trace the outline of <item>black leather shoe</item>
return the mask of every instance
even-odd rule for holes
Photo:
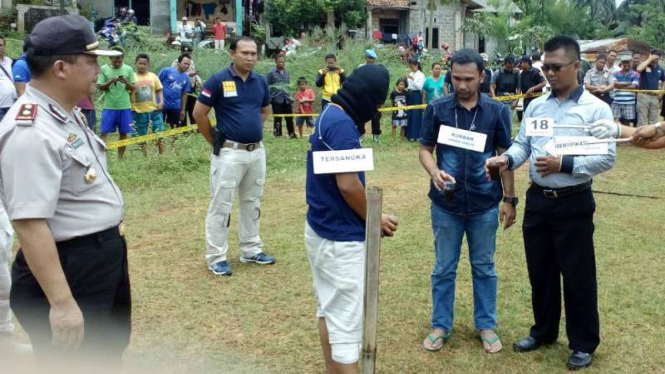
[[[529,352],[537,349],[541,347],[542,343],[538,341],[530,336],[525,338],[518,341],[513,344],[513,348],[515,352]]]
[[[585,368],[590,366],[592,362],[593,358],[593,354],[585,353],[577,351],[574,351],[569,358],[567,364],[568,369],[573,370],[577,370]]]

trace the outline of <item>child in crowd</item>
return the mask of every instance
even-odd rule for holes
[[[137,70],[135,76],[136,80],[135,85],[135,89],[132,95],[132,106],[135,131],[134,136],[142,136],[147,135],[149,125],[152,123],[152,130],[154,134],[165,130],[164,122],[161,110],[162,110],[164,101],[163,94],[163,87],[159,78],[153,73],[149,71],[149,56],[143,52],[137,55],[135,63]],[[163,147],[161,139],[157,139],[157,145],[159,154],[163,154]],[[146,142],[140,144],[144,156],[147,156]]]
[[[313,103],[315,99],[315,95],[313,91],[307,87],[307,81],[305,77],[299,77],[297,82],[298,90],[295,95],[294,100],[298,106],[296,110],[296,114],[309,114],[313,113]],[[296,124],[300,137],[303,138],[303,124],[305,124],[309,130],[308,136],[313,128],[313,121],[312,116],[300,116],[296,118]]]
[[[405,132],[407,124],[407,111],[403,110],[395,110],[392,115],[392,129],[391,134],[393,141],[396,137],[396,129],[400,127],[400,137],[403,142],[405,139]],[[406,94],[407,80],[404,78],[399,78],[396,83],[396,87],[390,96],[394,108],[395,107],[406,107]]]

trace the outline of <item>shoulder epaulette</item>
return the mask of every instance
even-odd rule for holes
[[[38,105],[33,103],[26,103],[22,104],[15,118],[17,125],[24,126],[30,126],[34,123],[35,117],[36,119]]]

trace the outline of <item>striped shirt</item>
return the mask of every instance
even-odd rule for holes
[[[631,83],[630,87],[623,87],[626,88],[637,88],[639,84],[639,75],[634,71],[632,70],[625,74],[623,71],[616,72],[612,77],[612,82]],[[615,91],[614,98],[615,104],[630,105],[635,103],[635,92],[619,91]]]

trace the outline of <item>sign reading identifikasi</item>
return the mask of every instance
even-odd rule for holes
[[[312,153],[314,174],[345,173],[368,171],[374,169],[373,156],[373,152],[372,148],[359,148],[359,149],[332,151],[318,151]]]
[[[554,154],[559,155],[601,155],[608,154],[609,150],[608,143],[599,143],[597,138],[588,136],[580,137],[555,137],[553,147]]]
[[[437,142],[442,144],[474,151],[483,153],[486,144],[487,134],[476,132],[460,129],[445,125],[441,125]]]

